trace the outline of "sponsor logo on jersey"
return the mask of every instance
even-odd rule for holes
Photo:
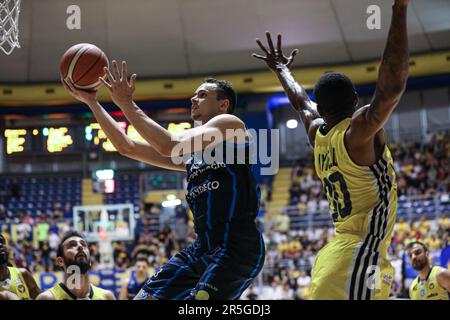
[[[186,199],[189,201],[193,200],[203,193],[207,191],[217,190],[220,186],[220,182],[218,181],[211,181],[200,185],[195,188],[190,192],[186,195]]]
[[[210,170],[216,170],[227,167],[225,163],[214,163],[210,165],[206,165],[205,167],[200,168],[195,165],[191,168],[191,172],[188,176],[188,182],[190,182],[192,181],[200,175]]]
[[[389,285],[393,282],[393,276],[389,274],[384,274],[383,279],[383,281]]]
[[[20,286],[19,284],[17,288],[18,290],[21,294],[25,293],[25,288],[23,284],[20,284]]]

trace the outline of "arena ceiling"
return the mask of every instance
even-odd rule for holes
[[[0,52],[0,83],[33,83],[58,81],[60,57],[70,45],[82,42],[93,43],[105,50],[110,59],[124,59],[128,61],[130,71],[136,72],[141,79],[181,77],[262,70],[264,66],[249,55],[256,50],[255,37],[263,37],[265,30],[283,34],[287,51],[295,47],[302,49],[294,67],[325,65],[348,64],[379,59],[385,42],[391,15],[391,0],[178,0],[22,0],[20,23],[20,49],[16,49],[9,57]],[[409,12],[410,53],[424,53],[450,49],[450,0],[411,0]],[[366,25],[368,5],[377,4],[381,9],[381,30],[369,30]],[[66,26],[68,5],[78,5],[81,10],[81,30],[68,30]]]

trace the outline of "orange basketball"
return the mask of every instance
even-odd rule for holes
[[[86,43],[82,43],[73,46],[66,51],[62,57],[60,65],[60,72],[63,79],[70,78],[75,88],[84,90],[93,91],[97,90],[101,85],[99,77],[105,77],[104,67],[109,67],[108,59],[104,52],[101,49],[94,45]]]

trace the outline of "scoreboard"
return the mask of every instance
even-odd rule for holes
[[[4,139],[5,153],[8,155],[21,154],[52,154],[75,153],[94,150],[102,150],[106,152],[117,152],[117,151],[98,123],[91,123],[86,126],[68,127],[61,126],[51,127],[11,128],[5,128],[2,137]],[[129,137],[134,140],[145,141],[133,126],[124,121],[118,123],[121,130]],[[177,133],[192,127],[191,123],[185,122],[176,123],[172,122],[164,125],[170,132]]]

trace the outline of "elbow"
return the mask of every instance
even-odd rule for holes
[[[153,146],[162,156],[167,157],[172,157],[173,153],[177,151],[177,146],[180,146],[180,142],[179,138],[171,135],[170,138],[164,139],[161,140],[157,145],[153,145]]]
[[[133,151],[133,147],[130,145],[121,145],[119,146],[115,146],[117,150],[121,155],[126,156],[130,155]]]
[[[173,147],[172,143],[167,143],[169,144],[164,144],[160,146],[159,145],[158,151],[162,156],[169,157],[172,155]]]

